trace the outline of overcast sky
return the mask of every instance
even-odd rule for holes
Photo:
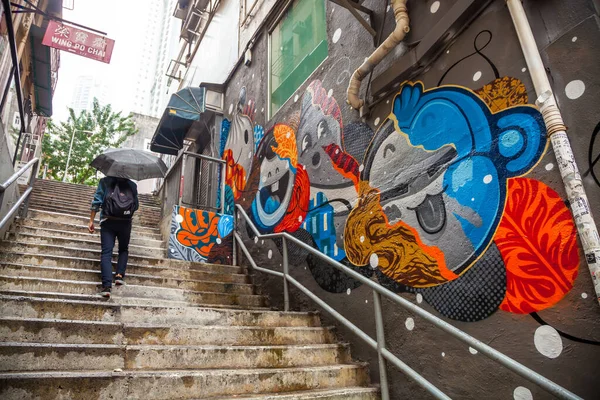
[[[131,95],[136,68],[139,58],[139,45],[146,20],[140,12],[144,7],[147,0],[74,0],[74,11],[63,9],[63,18],[107,33],[108,38],[116,40],[110,64],[104,63],[61,51],[61,60],[57,86],[53,101],[53,119],[62,121],[68,118],[67,108],[70,104],[76,79],[80,75],[94,75],[103,80],[109,85],[108,102],[112,104],[114,109],[129,112],[131,107]]]

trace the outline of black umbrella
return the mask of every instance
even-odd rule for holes
[[[90,165],[98,170],[107,176],[132,179],[137,181],[146,179],[157,178],[164,178],[168,168],[162,160],[146,151],[127,148],[121,148],[119,149],[109,149],[94,159]]]

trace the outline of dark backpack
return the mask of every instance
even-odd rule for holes
[[[103,207],[103,214],[109,217],[121,219],[132,219],[135,207],[135,197],[131,188],[127,181],[122,181],[118,180],[109,190],[105,197]]]

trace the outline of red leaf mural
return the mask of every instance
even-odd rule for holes
[[[358,184],[360,177],[360,168],[358,162],[349,154],[343,151],[339,145],[332,143],[323,147],[323,148],[329,156],[336,171],[346,178],[351,180],[358,189]]]
[[[500,306],[502,310],[524,314],[542,310],[555,304],[562,299],[571,288],[578,272],[579,258],[576,237],[576,229],[569,210],[556,192],[541,182],[525,178],[513,178],[508,181],[508,194],[505,210],[494,240],[500,251],[507,269],[507,289],[505,298]]]

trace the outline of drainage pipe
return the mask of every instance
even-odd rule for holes
[[[536,102],[543,116],[549,138],[550,138],[560,172],[566,191],[586,259],[592,278],[597,299],[600,304],[600,237],[590,207],[566,131],[565,126],[548,78],[521,0],[506,0],[525,58],[538,98]]]
[[[347,91],[347,103],[351,105],[354,109],[360,109],[364,104],[364,100],[359,98],[359,93],[362,82],[369,73],[373,71],[376,66],[401,42],[409,31],[409,17],[407,11],[406,4],[407,0],[391,0],[391,5],[394,11],[396,26],[394,30],[388,37],[364,62],[352,75]]]

